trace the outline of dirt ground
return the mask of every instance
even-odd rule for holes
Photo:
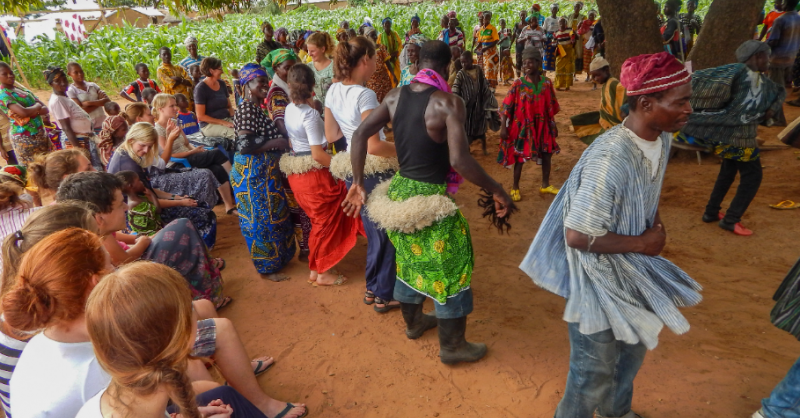
[[[541,173],[534,163],[524,167],[519,213],[513,217],[511,235],[499,236],[480,215],[476,186],[466,183],[455,197],[471,226],[476,262],[473,282],[475,309],[468,321],[467,339],[487,343],[490,353],[478,363],[451,367],[439,363],[437,333],[431,330],[416,342],[406,339],[400,310],[381,315],[362,303],[366,246],[364,238],[339,266],[351,280],[342,287],[312,287],[305,282],[309,267],[295,259],[285,270],[293,279],[278,284],[261,279],[250,260],[236,217],[225,215],[218,205],[219,227],[215,255],[226,258],[225,293],[235,301],[219,313],[233,320],[251,356],[269,355],[276,357],[276,366],[258,379],[264,389],[277,399],[307,403],[311,417],[551,417],[562,395],[568,370],[569,348],[566,323],[561,320],[565,300],[535,286],[518,268],[554,196],[538,194]],[[659,209],[669,236],[664,255],[704,286],[702,304],[682,310],[693,328],[681,337],[666,329],[661,334],[660,345],[647,356],[636,380],[633,409],[644,417],[749,417],[800,355],[800,344],[790,335],[773,327],[769,321],[773,293],[800,253],[796,247],[800,224],[800,210],[778,211],[766,206],[787,199],[800,201],[797,150],[763,151],[764,182],[742,222],[756,233],[750,237],[738,237],[700,219],[720,166],[716,159],[707,155],[699,166],[695,154],[683,151],[669,162]],[[599,90],[592,92],[590,83],[577,82],[572,92],[557,92],[562,111],[557,117],[561,153],[553,158],[552,184],[561,186],[586,146],[572,134],[569,116],[599,108]],[[496,163],[498,135],[491,133],[488,140],[490,156],[483,156],[474,143],[473,154],[489,174],[509,188],[513,174]],[[781,145],[776,136],[780,127],[760,130],[767,145]],[[800,109],[786,106],[788,120],[800,116]],[[501,102],[507,89],[500,87],[496,96]],[[722,210],[734,196],[730,191]]]

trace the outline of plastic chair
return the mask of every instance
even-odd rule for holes
[[[191,165],[188,160],[184,158],[180,158],[172,157],[171,159],[170,157],[170,162],[181,164],[186,168],[191,168]]]

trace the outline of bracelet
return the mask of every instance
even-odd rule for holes
[[[591,248],[595,241],[597,237],[593,236],[591,236],[591,238],[588,243],[587,248],[587,252],[591,252]]]

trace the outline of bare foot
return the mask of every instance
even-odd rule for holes
[[[338,286],[343,284],[347,282],[348,278],[344,275],[333,272],[329,270],[328,272],[322,273],[318,275],[315,284],[317,286]]]
[[[263,407],[259,406],[259,409],[268,417],[275,417],[281,413],[289,405],[288,403],[270,399]],[[282,418],[298,418],[302,416],[306,413],[306,408],[305,404],[297,403],[293,403],[293,407]]]
[[[313,283],[317,281],[318,276],[318,272],[314,271],[311,271],[310,274],[309,278],[307,282],[309,283]]]
[[[288,280],[292,277],[289,276],[281,273],[275,273],[271,274],[261,274],[262,278],[265,279],[275,282],[280,282]]]

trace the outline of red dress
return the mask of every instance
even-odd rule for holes
[[[542,76],[538,86],[528,82],[526,76],[515,80],[504,101],[500,111],[510,123],[508,127],[508,139],[501,141],[497,162],[507,167],[530,160],[541,153],[558,153],[560,149],[556,142],[558,132],[554,117],[560,110],[552,83],[548,78]]]

